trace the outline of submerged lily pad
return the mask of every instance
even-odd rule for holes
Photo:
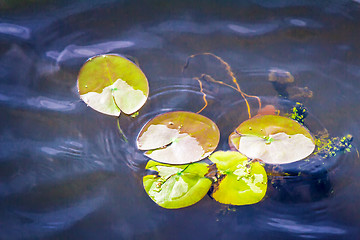
[[[239,151],[243,154],[252,159],[260,159],[266,163],[273,164],[282,164],[289,163],[301,160],[307,157],[314,151],[315,147],[314,140],[309,131],[304,126],[293,120],[285,117],[273,115],[256,116],[248,120],[239,125],[234,134],[231,134],[228,141]]]
[[[90,107],[102,113],[115,116],[119,116],[121,111],[127,114],[131,114],[137,111],[143,106],[147,99],[149,91],[148,82],[146,77],[139,67],[127,59],[117,55],[108,54],[106,55],[100,55],[89,59],[82,67],[78,76],[78,89],[81,99]]]
[[[199,114],[182,111],[176,111],[163,114],[157,116],[151,120],[143,127],[138,136],[137,141],[137,145],[138,149],[148,151],[144,154],[153,159],[162,163],[177,164],[184,164],[198,161],[207,157],[215,150],[219,142],[220,134],[217,125],[209,119]]]
[[[173,165],[163,164],[150,160],[147,164],[146,169],[158,172],[158,175],[147,175],[143,177],[143,183],[145,190],[152,200],[162,207],[169,209],[174,209],[186,207],[194,204],[202,199],[208,192],[212,183],[210,179],[205,177],[209,170],[207,163],[195,163],[188,165]]]
[[[249,162],[247,157],[236,151],[217,151],[208,158],[215,163],[220,175],[219,179],[212,193],[212,197],[217,201],[224,204],[239,205],[244,205],[257,203],[265,196],[267,189],[267,175],[263,166],[258,162]]]

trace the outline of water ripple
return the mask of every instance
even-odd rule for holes
[[[191,33],[196,33],[201,34],[208,33],[216,31],[219,27],[217,25],[214,29],[214,25],[208,25],[195,23],[191,21],[175,20],[168,20],[170,21],[166,21],[151,29],[152,30],[156,32],[168,32]]]
[[[55,100],[53,99],[42,96],[37,97],[27,99],[27,101],[26,101],[28,105],[29,106],[42,109],[57,111],[62,112],[71,111],[75,109],[77,104],[72,101]]]
[[[0,104],[4,104],[11,107],[16,108],[37,109],[41,110],[45,110],[59,112],[70,112],[76,110],[79,106],[80,100],[71,100],[55,99],[50,97],[44,96],[35,96],[35,93],[21,87],[9,87],[5,85],[2,85],[0,91]]]
[[[31,32],[29,28],[22,26],[14,24],[6,23],[0,23],[0,33],[9,35],[17,37],[24,39],[29,39],[31,35]]]
[[[100,194],[99,196],[81,201],[75,203],[75,204],[60,209],[38,213],[34,212],[28,212],[16,210],[9,212],[7,219],[2,219],[2,229],[0,232],[0,239],[22,239],[30,237],[35,238],[40,238],[55,232],[64,231],[86,216],[93,212],[101,206],[104,201],[105,196]]]
[[[276,21],[269,23],[264,23],[252,24],[237,22],[215,21],[201,24],[190,21],[180,20],[171,20],[160,23],[157,27],[150,28],[150,30],[158,33],[173,32],[184,33],[207,34],[215,32],[228,32],[229,28],[231,31],[241,35],[247,36],[262,35],[273,31],[279,27]]]
[[[65,49],[60,52],[56,51],[50,51],[46,52],[46,56],[51,58],[55,60],[58,63],[71,59],[78,58],[84,58],[84,57],[88,58],[93,56],[96,55],[107,53],[117,49],[121,49],[128,48],[134,45],[134,43],[130,41],[109,41],[107,42],[103,42],[101,43],[84,46],[80,46],[72,44],[66,47],[65,48]]]
[[[333,234],[337,235],[341,235],[347,233],[347,231],[341,228],[334,226],[328,225],[328,223],[324,222],[317,222],[316,224],[312,223],[311,225],[309,224],[303,224],[298,221],[278,218],[269,218],[269,221],[266,223],[269,225],[276,228],[277,230],[299,234],[311,234],[309,235],[318,234],[333,235]]]
[[[323,27],[321,26],[323,25],[318,22],[310,19],[304,18],[287,18],[286,21],[291,26],[299,27],[314,28],[318,28]]]
[[[228,28],[237,33],[240,35],[249,36],[262,35],[273,31],[277,29],[279,25],[275,24],[230,24],[229,23]]]

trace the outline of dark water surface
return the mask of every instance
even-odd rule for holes
[[[268,79],[270,69],[279,69],[290,72],[294,77],[292,98],[296,99],[305,86],[313,92],[313,98],[301,98],[317,125],[328,130],[331,136],[342,136],[350,132],[354,137],[353,146],[358,148],[360,111],[360,6],[359,0],[347,1],[253,1],[39,1],[6,1],[0,1],[0,235],[0,239],[222,239],[360,239],[360,162],[356,150],[335,159],[335,164],[318,174],[278,177],[273,181],[264,200],[256,205],[238,207],[230,210],[207,196],[194,206],[179,210],[165,210],[153,203],[142,188],[142,174],[147,158],[135,148],[135,138],[142,125],[156,114],[172,110],[198,111],[203,105],[198,83],[180,72],[189,54],[212,52],[226,60],[232,67],[243,90],[247,93],[262,96],[265,102],[281,102]],[[150,98],[136,119],[122,115],[119,122],[130,142],[124,142],[117,128],[117,119],[95,112],[79,100],[76,87],[77,73],[86,59],[94,55],[109,52],[130,56],[137,59],[150,84]],[[202,114],[216,121],[222,133],[219,149],[228,149],[227,136],[246,116],[246,108],[239,94],[222,86],[204,83],[205,91],[208,95],[209,105]],[[222,65],[210,58],[198,57],[191,62],[187,73],[208,73],[220,80],[226,80],[227,76]]]

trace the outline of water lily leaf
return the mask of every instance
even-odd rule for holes
[[[217,201],[224,204],[239,205],[244,205],[257,203],[265,196],[267,189],[267,175],[263,166],[258,162],[249,162],[247,157],[236,151],[217,151],[208,158],[215,163],[220,173],[220,177],[212,193],[212,197]]]
[[[307,157],[314,151],[315,147],[314,140],[309,131],[304,126],[293,120],[285,117],[273,115],[256,116],[248,120],[239,125],[234,134],[230,135],[229,142],[240,152],[250,158],[255,159],[260,159],[266,163],[273,164],[282,164],[289,163],[301,160]]]
[[[212,183],[210,179],[205,177],[209,170],[207,163],[193,163],[189,165],[173,165],[163,164],[150,160],[147,165],[146,169],[157,171],[159,175],[147,175],[143,177],[143,181],[144,189],[153,201],[162,207],[169,209],[174,209],[186,207],[194,204],[202,199],[206,195],[210,188]]]
[[[182,111],[176,111],[163,114],[157,116],[151,120],[143,127],[138,136],[137,141],[137,147],[141,150],[147,150],[146,155],[152,159],[163,163],[176,164],[184,164],[198,161],[207,157],[215,150],[219,142],[220,134],[217,125],[209,119],[199,114]]]
[[[92,108],[102,113],[115,116],[119,116],[121,111],[127,114],[131,114],[137,111],[143,106],[147,99],[149,91],[148,81],[146,77],[139,67],[127,59],[117,55],[108,54],[106,55],[100,55],[89,59],[82,67],[78,76],[78,89],[81,99]]]
[[[234,151],[238,150],[238,148],[240,141],[240,135],[238,133],[234,132],[232,132],[229,136],[228,141],[229,147],[230,145],[230,150]]]

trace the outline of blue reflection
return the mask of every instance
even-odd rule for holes
[[[0,234],[0,239],[22,239],[30,237],[33,238],[40,238],[55,232],[68,229],[78,221],[82,219],[100,207],[104,201],[104,195],[98,195],[100,196],[77,202],[78,203],[60,209],[41,213],[24,211],[15,210],[8,213],[10,215],[5,222],[4,219],[0,219],[2,227]]]
[[[297,221],[285,219],[275,218],[270,218],[268,223],[267,224],[271,226],[276,227],[276,229],[282,231],[295,233],[300,234],[327,234],[331,235],[332,234],[341,235],[346,233],[347,231],[344,229],[333,226],[329,226],[326,222],[318,222],[315,224],[304,224],[300,223]]]
[[[229,23],[228,28],[237,33],[241,35],[251,36],[256,35],[261,35],[266,33],[271,32],[278,28],[278,24],[274,23],[272,24],[230,24]]]
[[[31,33],[30,29],[19,25],[6,23],[0,23],[0,33],[9,35],[17,37],[24,39],[29,39],[30,37],[30,33]]]
[[[106,53],[110,52],[117,49],[122,49],[130,47],[134,45],[134,43],[130,41],[108,41],[110,42],[105,42],[97,44],[90,45],[84,46],[80,46],[72,44],[68,46],[63,50],[60,52],[54,51],[50,51],[46,52],[46,56],[51,58],[55,60],[58,63],[71,59],[78,58],[91,57],[95,55]]]

